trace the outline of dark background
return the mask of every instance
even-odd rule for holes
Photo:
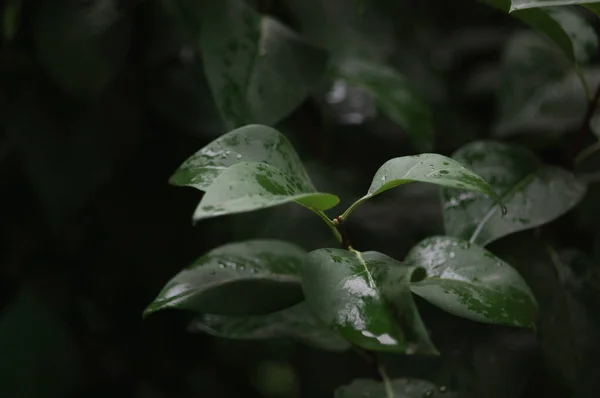
[[[201,194],[196,190],[170,186],[166,181],[181,162],[224,132],[205,80],[195,32],[157,0],[26,0],[2,2],[5,36],[1,47],[0,143],[0,397],[125,397],[148,398],[221,397],[331,397],[334,388],[357,377],[378,377],[375,368],[353,352],[333,354],[287,341],[257,343],[224,340],[185,331],[192,314],[165,310],[142,321],[142,311],[168,279],[208,249],[230,241],[259,237],[288,239],[310,249],[333,243],[325,224],[299,207],[285,206],[255,213],[207,220],[192,227],[191,216]],[[326,2],[331,26],[349,24],[353,33],[385,52],[388,62],[407,75],[431,104],[436,132],[435,152],[448,155],[466,142],[489,137],[496,121],[496,92],[502,81],[498,67],[503,47],[513,33],[526,28],[510,17],[475,1],[422,0],[357,2],[339,0]],[[577,286],[558,286],[575,298],[557,314],[558,325],[566,314],[577,319],[576,326],[556,338],[575,344],[555,354],[563,370],[547,362],[534,332],[472,323],[450,316],[419,301],[433,339],[444,355],[440,358],[386,357],[393,375],[424,378],[485,398],[599,396],[596,325],[597,301]],[[277,126],[295,145],[317,186],[340,195],[343,206],[362,196],[377,168],[389,158],[416,153],[402,129],[378,112],[361,91],[335,108],[323,100],[331,82],[326,79],[309,100]],[[378,250],[399,259],[422,238],[443,232],[438,192],[434,187],[412,184],[363,205],[350,222],[349,233],[357,249]],[[543,233],[562,248],[575,247],[597,261],[598,190],[594,189],[575,211],[540,231],[526,232],[497,243],[500,251],[532,255],[531,247],[518,247],[535,233]],[[532,147],[547,162],[566,165],[575,131],[556,136],[535,135],[510,139]],[[287,1],[259,1],[250,3],[299,30],[298,19]],[[364,122],[350,125],[339,122],[348,108],[365,116]],[[101,27],[106,6],[117,14],[114,25]],[[86,42],[85,32],[98,28],[102,32]],[[317,0],[304,3],[318,12],[322,8]]]

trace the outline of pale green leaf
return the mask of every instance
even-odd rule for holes
[[[201,50],[209,85],[218,108],[227,127],[231,129],[249,123],[274,124],[285,118],[303,102],[324,71],[326,59],[322,51],[302,41],[295,33],[273,18],[259,14],[241,0],[225,0],[216,2],[207,2],[202,12]]]
[[[562,6],[584,4],[594,3],[598,3],[598,0],[511,0],[511,11],[533,8],[555,6]]]
[[[454,189],[444,189],[442,193],[445,231],[449,235],[472,241],[482,246],[502,237],[518,231],[534,228],[554,220],[574,207],[583,197],[586,191],[586,186],[578,181],[572,173],[557,167],[544,165],[530,152],[524,148],[491,141],[479,141],[467,145],[456,152],[453,157],[483,177],[501,197],[507,208],[507,214],[503,215],[496,208],[493,201],[483,195],[473,192],[465,192]]]
[[[171,308],[190,310],[201,313],[232,315],[264,314],[282,309],[302,301],[302,294],[299,282],[299,269],[306,255],[304,251],[296,246],[285,242],[270,240],[254,240],[224,245],[210,251],[197,260],[170,280],[155,299],[144,312],[145,316],[160,310]]]
[[[204,191],[211,185],[214,180],[230,166],[243,162],[249,162],[266,163],[278,169],[287,174],[294,175],[304,180],[303,186],[312,187],[310,180],[298,155],[285,136],[276,130],[268,126],[252,124],[238,128],[218,138],[187,159],[176,171],[170,179],[170,183],[179,186],[189,186]]]
[[[280,338],[290,338],[298,340],[306,344],[327,350],[336,351],[343,351],[349,349],[349,344],[315,318],[306,304],[303,302],[292,307],[264,315],[238,316],[232,316],[208,314],[204,314],[194,319],[188,329],[194,332],[202,332],[219,337],[242,340],[262,340]]]
[[[523,327],[533,327],[536,319],[536,301],[529,288],[517,271],[488,251],[476,245],[460,239],[442,236],[436,236],[424,240],[412,249],[405,260],[409,264],[425,268],[427,272],[427,279],[411,284],[411,291],[438,307],[452,314],[474,321]]]
[[[436,353],[421,320],[409,291],[409,282],[423,276],[422,271],[414,267],[407,267],[380,253],[374,252],[362,253],[340,249],[321,249],[310,252],[302,268],[302,284],[306,300],[313,313],[326,325],[336,331],[348,341],[365,349],[403,353]],[[396,311],[395,306],[401,309]]]
[[[351,384],[339,387],[335,392],[334,398],[409,398],[455,398],[457,395],[453,392],[449,391],[447,387],[443,386],[438,386],[428,381],[417,379],[397,379],[391,381],[391,389],[394,395],[387,395],[386,385],[382,382],[368,379],[355,379]]]

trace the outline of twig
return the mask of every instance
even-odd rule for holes
[[[575,159],[578,153],[580,152],[585,135],[590,132],[590,122],[595,113],[599,103],[600,99],[600,84],[598,86],[593,97],[589,99],[587,109],[578,134],[575,138],[575,143],[572,149],[571,159]]]

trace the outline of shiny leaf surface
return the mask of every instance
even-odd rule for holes
[[[130,33],[130,22],[125,18],[116,1],[111,0],[100,2],[76,2],[65,0],[51,3],[44,2],[34,9],[33,22],[35,46],[41,61],[56,81],[64,90],[77,97],[85,100],[97,98],[106,88],[119,71],[126,58],[129,49]]]
[[[428,381],[417,379],[397,379],[391,381],[391,388],[393,392],[393,396],[387,395],[385,383],[367,379],[356,379],[351,384],[344,386],[338,388],[335,392],[334,398],[376,398],[380,397],[395,398],[423,398],[436,397],[453,398],[457,396],[455,393],[448,391],[447,387],[443,386],[438,386]]]
[[[512,12],[510,14],[545,35],[560,48],[569,59],[573,62],[582,63],[586,63],[595,52],[598,44],[598,40],[594,31],[581,16],[572,10],[561,7],[550,7],[546,8],[534,8],[524,9]],[[505,12],[509,12],[511,8],[511,0],[482,0],[486,3]]]
[[[286,173],[265,163],[251,163],[243,162],[230,167],[214,180],[199,204],[193,216],[194,221],[222,215],[240,213],[274,206],[290,202],[295,202],[315,211],[322,211],[335,206],[340,201],[336,195],[317,192],[310,182],[300,176],[292,175]]]
[[[375,252],[362,253],[338,249],[321,249],[310,252],[302,268],[302,284],[306,300],[313,313],[326,325],[335,330],[348,341],[365,349],[403,353],[413,353],[421,349],[429,354],[433,351],[431,344],[410,295],[408,286],[411,279],[422,277],[422,271],[414,267],[407,267],[385,255]],[[404,310],[395,313],[391,306],[398,306]],[[386,291],[392,300],[384,298]],[[395,295],[389,294],[393,287]],[[401,319],[395,318],[400,313]],[[398,297],[403,300],[397,302]]]
[[[248,123],[275,124],[287,116],[306,98],[311,88],[321,76],[325,66],[325,56],[321,51],[303,42],[288,28],[272,18],[258,14],[242,0],[224,0],[218,2],[207,4],[202,13],[201,49],[206,73],[213,96],[227,127],[235,128]]]
[[[598,0],[511,0],[511,11],[532,8],[544,7],[553,6],[561,6],[583,4],[594,3],[598,3]]]
[[[271,127],[260,125],[248,125],[236,129],[218,138],[187,159],[176,171],[170,179],[170,183],[179,186],[189,186],[204,191],[211,185],[214,180],[230,166],[243,162],[249,162],[266,163],[278,169],[287,174],[294,175],[304,180],[303,185],[307,187],[313,187],[298,155],[285,136]]]
[[[309,309],[305,302],[290,308],[264,315],[242,316],[235,317],[222,315],[204,314],[194,319],[189,327],[190,331],[207,333],[214,336],[233,339],[246,340],[260,340],[278,338],[291,338],[322,349],[334,351],[343,351],[349,348],[348,343],[318,321]]]
[[[333,75],[351,85],[360,87],[372,96],[379,108],[392,120],[404,128],[418,149],[424,151],[431,150],[434,138],[434,134],[429,107],[402,74],[392,68],[383,64],[356,58],[346,58],[337,63]]]
[[[467,145],[456,152],[453,157],[470,168],[489,181],[495,192],[499,193],[507,208],[507,214],[503,216],[490,199],[483,195],[473,192],[466,193],[455,189],[444,189],[442,193],[445,231],[449,235],[472,241],[482,246],[511,233],[536,227],[552,221],[573,208],[583,197],[586,191],[586,186],[578,181],[572,173],[557,167],[544,165],[531,153],[526,149],[497,142],[479,141]]]
[[[302,300],[302,294],[299,282],[299,269],[306,254],[303,250],[296,246],[285,242],[270,240],[254,240],[221,246],[205,254],[169,281],[155,299],[144,312],[145,316],[163,309],[172,308],[190,310],[201,313],[232,315],[263,314],[279,310],[295,304]]]
[[[536,302],[529,288],[517,271],[485,249],[460,239],[442,236],[426,238],[411,250],[405,260],[409,264],[425,268],[427,272],[427,278],[422,281],[411,284],[411,291],[438,307],[452,314],[475,321],[523,327],[533,327],[536,315]]]
[[[353,207],[374,196],[397,186],[412,182],[425,182],[442,186],[458,188],[463,190],[476,191],[484,193],[500,203],[499,198],[485,180],[456,161],[447,157],[436,154],[422,154],[413,156],[408,156],[391,159],[383,164],[376,173],[367,194],[356,202]]]

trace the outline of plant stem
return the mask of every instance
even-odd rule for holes
[[[575,64],[575,71],[583,87],[586,97],[587,101],[592,101],[593,97],[589,86],[581,69],[578,64]]]
[[[383,381],[385,387],[386,393],[386,398],[394,398],[395,396],[392,383],[383,365],[379,364],[378,369],[379,373]]]
[[[596,152],[600,150],[600,141],[597,141],[597,142],[581,151],[575,158],[574,163],[577,164],[581,162]]]
[[[369,198],[371,198],[370,197],[369,193],[356,201],[349,206],[343,214],[338,217],[345,221],[354,210],[354,209]]]
[[[322,211],[316,211],[315,213],[324,220],[331,230],[336,239],[342,244],[343,240],[341,235],[338,230],[337,226],[334,224],[332,220],[327,217]]]

